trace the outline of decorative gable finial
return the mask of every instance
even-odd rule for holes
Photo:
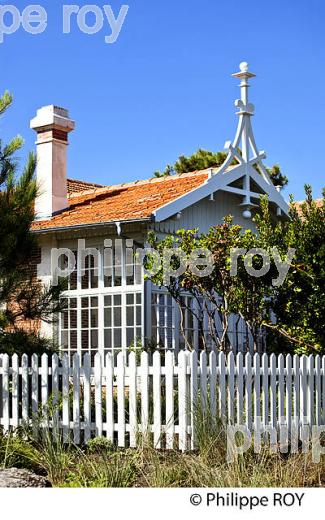
[[[244,207],[243,215],[245,219],[251,217],[251,207],[257,206],[251,201],[250,190],[250,177],[249,172],[252,167],[257,168],[264,179],[268,184],[272,184],[262,160],[267,157],[264,151],[259,152],[257,148],[252,129],[251,118],[254,114],[255,107],[248,99],[249,79],[256,77],[256,75],[249,71],[249,67],[247,62],[243,62],[239,64],[240,71],[231,75],[241,79],[240,85],[241,99],[235,100],[235,105],[238,110],[237,115],[239,116],[239,120],[236,134],[233,142],[229,141],[225,142],[225,149],[229,152],[226,160],[217,173],[225,173],[226,169],[235,161],[244,169],[244,174],[243,189],[245,193],[241,206]]]

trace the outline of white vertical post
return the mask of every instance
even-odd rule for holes
[[[300,359],[301,382],[300,387],[300,417],[301,423],[302,425],[306,424],[307,416],[307,358],[304,354]]]
[[[43,354],[41,358],[41,393],[42,413],[43,417],[45,413],[45,417],[42,418],[45,420],[46,424],[48,423],[48,411],[47,409],[49,393],[48,388],[48,358],[47,354]]]
[[[264,429],[269,423],[269,396],[268,369],[268,356],[265,352],[262,356],[262,369],[263,373],[262,378],[262,384],[263,390],[262,397],[263,419]]]
[[[231,351],[228,355],[228,411],[228,422],[231,424],[235,423],[234,422],[234,410],[235,392],[234,383],[235,371],[234,356],[232,352]]]
[[[318,354],[315,359],[315,395],[316,399],[315,408],[316,416],[315,425],[321,425],[321,364],[320,357]]]
[[[211,416],[213,420],[214,421],[215,421],[217,416],[216,395],[216,382],[217,378],[216,361],[216,354],[215,352],[211,352],[209,356],[209,380],[210,386],[209,384],[210,390],[210,406]]]
[[[53,354],[52,357],[52,405],[53,413],[52,411],[53,423],[53,433],[57,436],[59,432],[59,411],[58,407],[59,389],[59,360],[57,354]]]
[[[226,420],[226,365],[226,361],[224,352],[220,352],[219,357],[219,362],[218,366],[219,374],[219,411],[223,424]]]
[[[141,355],[141,417],[142,431],[143,435],[149,435],[149,386],[148,381],[149,375],[148,356],[148,352],[142,352]]]
[[[12,424],[14,428],[17,428],[19,424],[19,362],[18,355],[14,354],[12,357]]]
[[[237,424],[242,424],[243,419],[244,405],[243,407],[244,402],[243,379],[243,356],[242,352],[238,352],[236,356],[237,366]]]
[[[198,358],[197,353],[198,352],[194,351],[190,353],[190,398],[191,408],[190,412],[191,430],[191,448],[193,451],[196,447],[196,440],[195,421],[197,416],[198,410],[197,408],[198,404],[197,394],[198,392]]]
[[[96,353],[94,362],[95,374],[95,417],[96,431],[96,435],[100,437],[103,433],[103,422],[102,399],[102,357],[100,353]],[[123,357],[123,353],[120,353],[119,356]]]
[[[9,357],[7,354],[3,354],[2,359],[3,374],[2,377],[2,387],[3,409],[3,427],[4,433],[8,432],[10,424],[9,405]]]
[[[260,424],[261,416],[260,390],[260,358],[259,354],[255,353],[254,356],[254,429],[256,430],[259,424]]]
[[[277,425],[277,395],[276,384],[277,378],[276,373],[277,369],[276,362],[276,358],[275,354],[271,354],[270,359],[270,414],[271,426],[276,429]]]
[[[300,424],[300,359],[298,355],[294,355],[293,361],[294,381],[293,385],[294,391],[294,415],[296,423],[299,432]]]
[[[118,409],[118,447],[125,447],[125,378],[124,355],[121,351],[117,357],[117,387]]]
[[[249,431],[253,430],[252,429],[252,358],[250,353],[246,353],[245,358],[246,385],[245,386],[245,403],[246,421],[246,425]]]
[[[279,413],[278,417],[279,423],[280,425],[284,423],[285,419],[285,393],[284,374],[285,370],[284,363],[284,358],[283,354],[280,354],[278,358],[278,369],[279,373],[278,380],[278,397],[279,395],[278,402],[278,413]]]
[[[69,394],[69,375],[70,369],[69,356],[65,353],[62,360],[62,399],[63,403],[62,404],[63,409],[62,411],[63,433],[63,438],[64,442],[68,442],[70,437],[70,417]]]
[[[84,379],[83,390],[84,394],[83,399],[84,403],[84,408],[83,412],[84,418],[84,442],[87,443],[91,437],[91,358],[89,353],[85,353],[83,357],[83,371]]]
[[[73,424],[74,444],[80,444],[80,359],[79,354],[75,353],[73,357]]]
[[[37,354],[33,354],[32,357],[32,409],[32,413],[34,417],[38,414],[38,410],[39,378],[39,373],[38,358]]]
[[[129,354],[129,416],[130,438],[130,447],[136,447],[137,443],[137,372],[136,355],[134,351]]]
[[[200,383],[201,399],[202,411],[203,415],[205,414],[207,407],[207,356],[205,351],[203,351],[200,355]]]
[[[310,355],[308,359],[308,399],[307,403],[308,417],[308,423],[310,427],[311,428],[314,424],[314,383],[315,379],[314,372],[314,356]]]
[[[173,449],[174,443],[174,353],[168,350],[165,357],[165,370],[166,406],[166,449]]]
[[[291,435],[292,412],[292,358],[290,354],[289,353],[286,357],[286,418],[289,435]]]
[[[114,358],[112,353],[107,353],[106,358],[106,435],[108,440],[113,442],[114,438],[114,400],[113,396],[114,380]]]
[[[187,357],[185,351],[181,351],[178,356],[178,385],[179,407],[179,449],[182,451],[186,451],[187,447],[187,387],[186,381],[187,365]]]
[[[29,386],[28,363],[28,357],[25,353],[22,357],[22,418],[24,422],[27,422],[29,418]]]
[[[160,450],[161,446],[161,371],[160,354],[157,350],[153,355],[153,389],[154,423],[154,447]]]

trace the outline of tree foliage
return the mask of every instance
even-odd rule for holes
[[[202,149],[198,149],[195,153],[189,156],[181,155],[173,165],[168,164],[163,172],[157,171],[154,174],[155,177],[162,177],[172,175],[178,173],[184,173],[208,169],[209,168],[217,168],[221,166],[227,157],[227,153],[223,152],[213,152]],[[275,165],[270,168],[266,168],[274,185],[282,187],[286,186],[288,183],[288,179],[281,171],[279,165]]]
[[[33,260],[37,246],[36,238],[31,232],[31,226],[35,216],[34,205],[37,194],[37,186],[35,178],[36,157],[30,152],[27,162],[20,175],[18,171],[19,165],[16,155],[23,145],[23,139],[18,135],[7,144],[0,141],[0,287],[0,348],[2,352],[6,351],[5,345],[12,345],[8,348],[11,353],[13,344],[17,345],[23,334],[26,339],[19,344],[22,352],[26,345],[28,334],[24,335],[21,329],[22,324],[29,320],[44,320],[49,322],[53,320],[53,315],[60,307],[59,297],[62,286],[52,287],[43,287],[36,279],[35,267]],[[0,115],[4,114],[12,103],[12,96],[7,91],[0,99]],[[38,338],[36,334],[30,333],[29,338],[32,345],[36,348],[37,340],[39,345],[44,345],[44,339]]]
[[[160,286],[164,285],[179,305],[182,314],[184,310],[184,293],[190,294],[196,303],[187,308],[198,319],[202,346],[206,348],[206,335],[202,329],[203,311],[209,318],[209,337],[219,350],[228,351],[230,347],[228,332],[231,314],[243,319],[253,340],[255,349],[261,348],[266,340],[269,350],[315,353],[325,352],[325,208],[325,204],[317,204],[312,198],[311,189],[306,187],[306,200],[299,213],[295,205],[291,204],[290,219],[275,222],[271,214],[267,198],[261,197],[260,210],[255,218],[256,231],[244,230],[239,226],[233,224],[232,217],[226,217],[223,223],[212,227],[206,234],[199,234],[198,230],[179,230],[175,236],[170,235],[160,240],[152,232],[148,241],[161,257],[160,267],[151,278],[154,283]],[[249,273],[243,256],[238,257],[236,277],[231,272],[231,253],[236,249],[247,251],[254,249],[263,249],[269,257],[268,270],[261,276],[255,276]],[[189,260],[185,271],[174,277],[166,284],[164,274],[166,267],[165,250],[183,251]],[[281,285],[274,284],[279,274],[277,261],[287,261],[289,249],[295,250],[295,255],[288,266],[289,270]],[[195,271],[190,259],[194,250],[202,252],[202,259],[209,260],[212,269],[206,275],[202,265]],[[249,265],[259,271],[263,265],[263,258],[258,254],[247,257]],[[180,267],[179,254],[170,256],[172,269],[176,271]],[[147,265],[149,271],[154,259],[148,254]]]

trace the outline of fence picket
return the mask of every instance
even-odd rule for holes
[[[245,372],[246,376],[245,381],[245,405],[246,425],[249,430],[253,429],[252,428],[252,358],[249,352],[245,354]]]
[[[59,432],[59,407],[58,409],[59,403],[59,359],[57,354],[53,354],[52,359],[52,407],[53,427],[53,431],[57,436]]]
[[[141,355],[141,415],[142,431],[143,435],[150,435],[149,428],[149,380],[149,375],[148,352],[142,352]]]
[[[22,357],[22,416],[23,422],[27,422],[29,418],[29,386],[28,363],[28,357],[25,353]]]
[[[186,383],[187,361],[187,355],[185,351],[181,351],[178,356],[178,390],[179,412],[179,449],[184,452],[187,448],[187,412],[187,395],[186,391],[187,387]]]
[[[62,361],[62,411],[63,433],[63,438],[64,442],[68,442],[70,438],[70,414],[69,391],[69,384],[70,366],[68,354],[64,354]]]
[[[12,424],[13,428],[17,428],[19,424],[19,362],[18,355],[14,354],[12,357],[12,380],[11,385],[12,385],[11,389],[12,397]]]
[[[228,422],[232,424],[234,423],[234,410],[235,390],[235,374],[234,355],[231,351],[228,355]]]
[[[165,358],[165,369],[166,373],[165,377],[166,399],[166,449],[173,449],[174,441],[174,401],[174,355],[172,351],[167,351]]]
[[[288,427],[288,432],[290,436],[291,434],[292,411],[292,359],[291,355],[288,354],[286,357],[286,423]]]
[[[125,434],[125,375],[125,371],[124,356],[123,352],[120,352],[117,357],[117,389],[118,411],[118,447],[125,447],[125,441],[126,443]]]
[[[219,377],[219,411],[221,419],[223,423],[226,421],[226,361],[224,352],[220,352],[218,359]]]
[[[293,387],[294,389],[294,411],[295,425],[299,433],[300,423],[300,360],[298,355],[294,355],[293,361],[294,379]]]
[[[301,425],[305,425],[307,418],[307,358],[304,354],[300,359],[301,382],[300,387],[300,417]]]
[[[134,351],[129,354],[129,416],[130,438],[130,447],[136,447],[137,435],[137,372],[136,355]]]
[[[205,351],[203,351],[200,356],[200,382],[201,400],[202,410],[204,414],[207,408],[207,356]]]
[[[269,425],[269,374],[268,376],[269,360],[268,356],[265,352],[262,356],[262,390],[263,388],[262,395],[262,418],[263,424],[265,428]]]
[[[90,440],[91,436],[91,359],[89,353],[85,353],[83,357],[83,372],[84,376],[83,383],[83,401],[84,401],[83,405],[84,427],[84,442],[86,443]]]
[[[278,377],[278,414],[279,412],[278,419],[279,425],[284,424],[285,422],[285,384],[284,375],[285,371],[284,362],[284,358],[283,354],[280,354],[278,360],[278,368],[279,372]]]
[[[42,413],[45,415],[44,419],[46,423],[48,418],[47,415],[47,409],[49,393],[48,384],[48,358],[47,354],[43,354],[41,357],[41,395]]]
[[[96,436],[102,436],[103,432],[103,428],[102,405],[102,356],[98,352],[95,356],[95,363],[94,361],[95,369],[95,414]]]
[[[107,439],[113,442],[114,438],[114,398],[113,394],[114,382],[114,356],[109,352],[106,356],[106,433]]]
[[[314,388],[315,384],[314,383],[315,379],[314,374],[314,356],[310,355],[308,359],[308,389],[307,393],[308,397],[307,404],[308,424],[310,425],[314,425]]]
[[[318,354],[315,359],[315,401],[316,399],[315,408],[315,414],[316,412],[315,423],[317,426],[321,425],[321,362],[320,357]]]
[[[32,367],[32,412],[33,416],[36,416],[38,412],[39,386],[39,369],[38,356],[35,354],[33,354],[31,363]]]
[[[236,355],[237,361],[237,424],[242,424],[244,415],[244,399],[243,376],[243,356],[242,352],[240,352]]]
[[[73,357],[73,435],[75,444],[80,444],[80,361],[79,354],[75,353]]]
[[[6,354],[2,354],[2,388],[3,410],[3,430],[5,433],[9,430],[10,424],[10,415],[9,400],[10,396],[9,387],[10,389],[9,380],[9,356]]]
[[[277,380],[276,371],[277,368],[276,363],[276,358],[275,354],[271,354],[270,359],[270,421],[273,428],[277,428],[277,395],[276,384]]]
[[[215,421],[217,417],[216,389],[217,381],[216,358],[216,354],[213,350],[209,356],[209,387],[210,405],[211,417],[213,421]]]
[[[261,411],[260,406],[261,408],[260,397],[260,358],[258,354],[256,354],[258,353],[254,354],[254,428],[256,432],[256,430],[260,424],[261,416]]]
[[[154,405],[153,419],[154,447],[161,449],[161,372],[160,353],[156,351],[153,355],[153,407]]]

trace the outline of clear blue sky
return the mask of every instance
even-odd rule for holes
[[[15,105],[0,123],[0,136],[6,139],[19,132],[26,140],[24,153],[34,148],[35,137],[28,124],[39,106],[55,104],[68,108],[78,127],[70,137],[69,160],[69,177],[110,184],[149,177],[181,154],[190,154],[200,147],[217,151],[222,149],[226,140],[233,138],[237,122],[233,102],[238,96],[238,81],[229,76],[237,71],[239,62],[248,60],[251,70],[257,74],[249,95],[257,108],[253,123],[258,146],[268,152],[267,164],[279,163],[291,180],[287,191],[302,199],[304,182],[311,182],[318,197],[324,184],[324,159],[320,153],[324,148],[325,88],[325,1],[319,0],[123,0],[130,8],[117,42],[111,45],[104,43],[104,36],[110,33],[108,23],[98,35],[89,36],[82,33],[73,22],[71,35],[62,35],[62,5],[69,2],[38,0],[48,13],[48,28],[42,35],[28,35],[22,29],[6,38],[0,46],[0,90],[8,89],[14,93]],[[96,5],[111,4],[116,14],[123,2],[107,0]],[[22,10],[29,2],[9,2]],[[79,0],[80,6],[90,3]]]

